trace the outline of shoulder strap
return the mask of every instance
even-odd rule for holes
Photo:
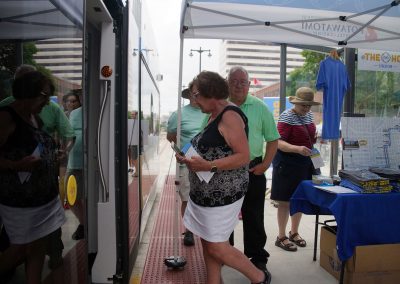
[[[240,115],[242,119],[245,124],[245,127],[246,135],[248,135],[248,120],[246,116],[239,107],[233,105],[229,105],[224,108],[224,109],[220,114],[216,119],[218,124],[220,120],[221,120],[223,115],[226,111],[230,110],[234,111]]]
[[[229,110],[230,110],[234,111],[240,115],[245,123],[247,123],[247,118],[244,114],[239,107],[231,105],[229,105],[225,107],[223,111],[222,111],[217,119],[220,120],[225,112]]]
[[[311,136],[308,128],[304,123],[303,121],[297,113],[295,113],[295,114],[297,118],[300,122],[301,124],[305,129],[308,135],[309,140],[312,145],[313,143],[312,144],[313,139],[312,141]]]

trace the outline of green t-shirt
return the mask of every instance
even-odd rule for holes
[[[258,98],[249,94],[246,99],[244,103],[239,108],[244,112],[248,119],[249,135],[248,134],[250,153],[250,158],[251,160],[257,157],[263,157],[264,149],[264,141],[268,142],[276,140],[280,138],[279,132],[278,131],[272,114],[269,110],[265,103]]]
[[[200,132],[202,128],[201,125],[206,115],[201,112],[200,108],[194,107],[189,104],[181,108],[181,130],[180,143],[181,149],[185,145],[190,142],[193,137]],[[167,132],[170,133],[177,133],[177,122],[178,116],[176,111],[171,114],[171,115],[168,121]]]
[[[70,115],[70,122],[74,132],[75,137],[75,142],[70,152],[69,152],[67,169],[82,169],[83,167],[83,150],[82,127],[82,107],[79,107],[71,112]]]
[[[45,105],[42,109],[39,115],[43,122],[43,130],[47,132],[49,135],[54,136],[55,133],[58,133],[60,137],[66,138],[70,138],[74,137],[74,132],[71,126],[67,117],[63,111],[60,106],[52,101],[50,101],[49,104]],[[9,96],[0,102],[0,106],[6,106],[10,104],[16,100],[13,96]]]

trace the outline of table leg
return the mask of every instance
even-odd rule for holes
[[[313,257],[313,261],[316,261],[317,248],[318,238],[318,231],[319,219],[319,215],[318,213],[316,214],[315,227],[314,244],[314,250]]]
[[[343,284],[344,283],[344,279],[345,267],[346,261],[342,261],[341,265],[341,269],[340,274],[339,284]]]

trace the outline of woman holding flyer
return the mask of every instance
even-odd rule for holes
[[[306,241],[299,235],[298,231],[301,218],[301,213],[297,213],[291,216],[291,229],[287,238],[286,233],[286,228],[289,217],[289,200],[296,189],[299,183],[303,180],[311,179],[315,169],[312,162],[311,157],[315,152],[313,146],[316,141],[316,127],[313,121],[313,115],[310,107],[321,103],[314,101],[314,93],[312,89],[306,87],[302,87],[296,90],[295,96],[289,97],[289,101],[295,106],[293,108],[285,111],[280,115],[277,126],[279,132],[281,137],[278,143],[278,150],[273,161],[272,188],[271,195],[271,199],[279,202],[277,213],[279,232],[276,240],[275,245],[287,251],[297,251],[297,246],[302,247],[306,247]]]
[[[255,267],[244,254],[229,244],[228,239],[238,221],[237,217],[241,208],[248,184],[249,148],[247,138],[248,130],[247,119],[243,112],[235,105],[226,100],[229,94],[227,82],[219,74],[203,70],[193,81],[192,96],[196,101],[202,112],[210,114],[207,126],[191,140],[192,147],[191,151],[197,153],[191,156],[187,153],[186,157],[176,154],[178,161],[186,164],[189,169],[190,191],[190,196],[184,217],[185,227],[201,238],[203,253],[207,271],[207,283],[221,283],[221,268],[224,264],[240,271],[254,283],[270,283],[270,274]],[[207,172],[213,175],[205,175],[212,178],[199,178],[198,172]]]

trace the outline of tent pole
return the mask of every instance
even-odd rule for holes
[[[282,113],[286,108],[286,84],[287,64],[287,44],[281,44],[280,47],[280,106],[279,113]]]
[[[25,59],[23,55],[23,42],[18,40],[16,42],[15,40],[16,56],[16,66],[19,66],[24,63],[24,59]]]
[[[178,225],[178,218],[181,218],[180,214],[179,201],[180,172],[179,164],[176,165],[175,186],[175,193],[174,197],[175,199],[175,203],[173,215],[173,255],[168,257],[164,259],[164,264],[168,267],[174,269],[180,269],[184,267],[186,263],[185,257],[179,256],[179,249],[180,235]],[[178,93],[177,121],[177,139],[176,141],[179,148],[181,147],[180,143],[181,131],[181,104],[182,82],[182,77],[183,55],[183,35],[181,35],[180,44],[179,66]]]
[[[351,85],[345,97],[344,104],[344,114],[348,116],[354,113],[355,101],[355,71],[356,73],[355,64],[356,58],[355,49],[353,48],[345,48],[344,51],[344,61],[347,68],[348,73]]]
[[[355,92],[355,61],[356,57],[354,48],[344,48],[345,65],[346,65],[351,85],[344,99],[343,116],[351,116],[354,114]],[[331,141],[331,146],[330,169],[330,175],[336,175],[338,171],[338,166],[339,144],[337,139]]]

